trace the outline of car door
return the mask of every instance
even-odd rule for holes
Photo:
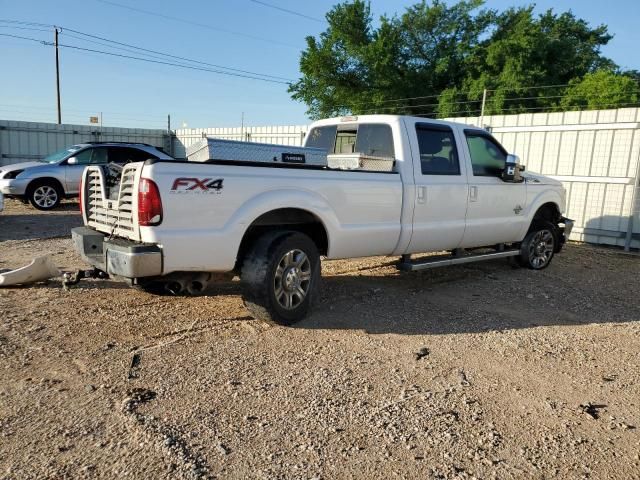
[[[104,147],[90,147],[76,153],[71,158],[75,158],[75,164],[69,164],[67,160],[64,165],[65,171],[65,190],[67,194],[74,194],[78,192],[78,188],[82,173],[87,165],[94,164],[102,164],[107,163],[107,149]]]
[[[522,213],[526,202],[526,183],[504,182],[501,178],[508,152],[487,132],[482,130],[465,129],[464,134],[467,147],[465,151],[468,163],[469,202],[467,210],[465,234],[461,246],[466,247],[484,246],[519,241],[525,218]]]
[[[465,167],[459,156],[461,145],[450,125],[421,122],[415,124],[415,136],[410,134],[411,139],[411,148],[414,153],[414,174],[415,188],[413,230],[407,253],[413,253],[451,249],[458,247],[464,236],[468,189]]]

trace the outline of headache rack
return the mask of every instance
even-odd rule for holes
[[[122,171],[119,185],[111,188],[118,188],[118,194],[114,199],[110,198],[103,168],[99,166],[90,166],[85,170],[83,198],[84,208],[84,216],[86,225],[111,236],[127,238],[136,241],[140,241],[140,234],[137,219],[137,194],[142,162],[126,164]]]

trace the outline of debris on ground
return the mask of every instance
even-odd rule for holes
[[[0,273],[0,287],[9,287],[19,285],[24,285],[44,281],[61,275],[60,271],[53,263],[49,255],[45,255],[36,257],[26,266],[13,270],[7,271]]]
[[[599,419],[599,410],[607,407],[607,405],[601,405],[593,404],[590,402],[579,405],[579,410],[593,419]]]
[[[425,347],[422,347],[419,351],[415,353],[415,359],[416,361],[420,360],[425,357],[427,357],[430,353],[429,349]]]

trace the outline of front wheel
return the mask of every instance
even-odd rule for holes
[[[552,260],[558,244],[558,232],[556,226],[550,222],[546,221],[536,221],[532,226],[522,243],[520,255],[518,258],[520,265],[535,270],[540,270],[548,267]]]
[[[267,233],[257,240],[242,263],[241,280],[244,304],[254,318],[281,325],[290,325],[299,321],[306,316],[316,296],[320,278],[320,260],[318,250],[313,241],[307,235],[297,232],[285,231]]]
[[[35,183],[37,184],[30,186],[28,194],[28,198],[30,202],[36,209],[43,210],[49,210],[53,209],[59,205],[61,200],[62,193],[57,185],[46,182]]]

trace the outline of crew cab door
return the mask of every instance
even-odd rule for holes
[[[468,189],[465,167],[459,155],[462,145],[456,142],[456,136],[450,126],[440,123],[415,123],[415,135],[409,134],[414,159],[413,164],[415,185],[413,231],[407,253],[415,253],[451,249],[458,247],[464,236]]]
[[[461,247],[489,246],[500,243],[522,241],[521,234],[526,219],[523,214],[526,206],[526,183],[505,183],[501,178],[508,152],[487,132],[482,130],[466,129],[464,135],[467,148],[465,149],[468,165],[469,200],[466,218],[466,227]]]

